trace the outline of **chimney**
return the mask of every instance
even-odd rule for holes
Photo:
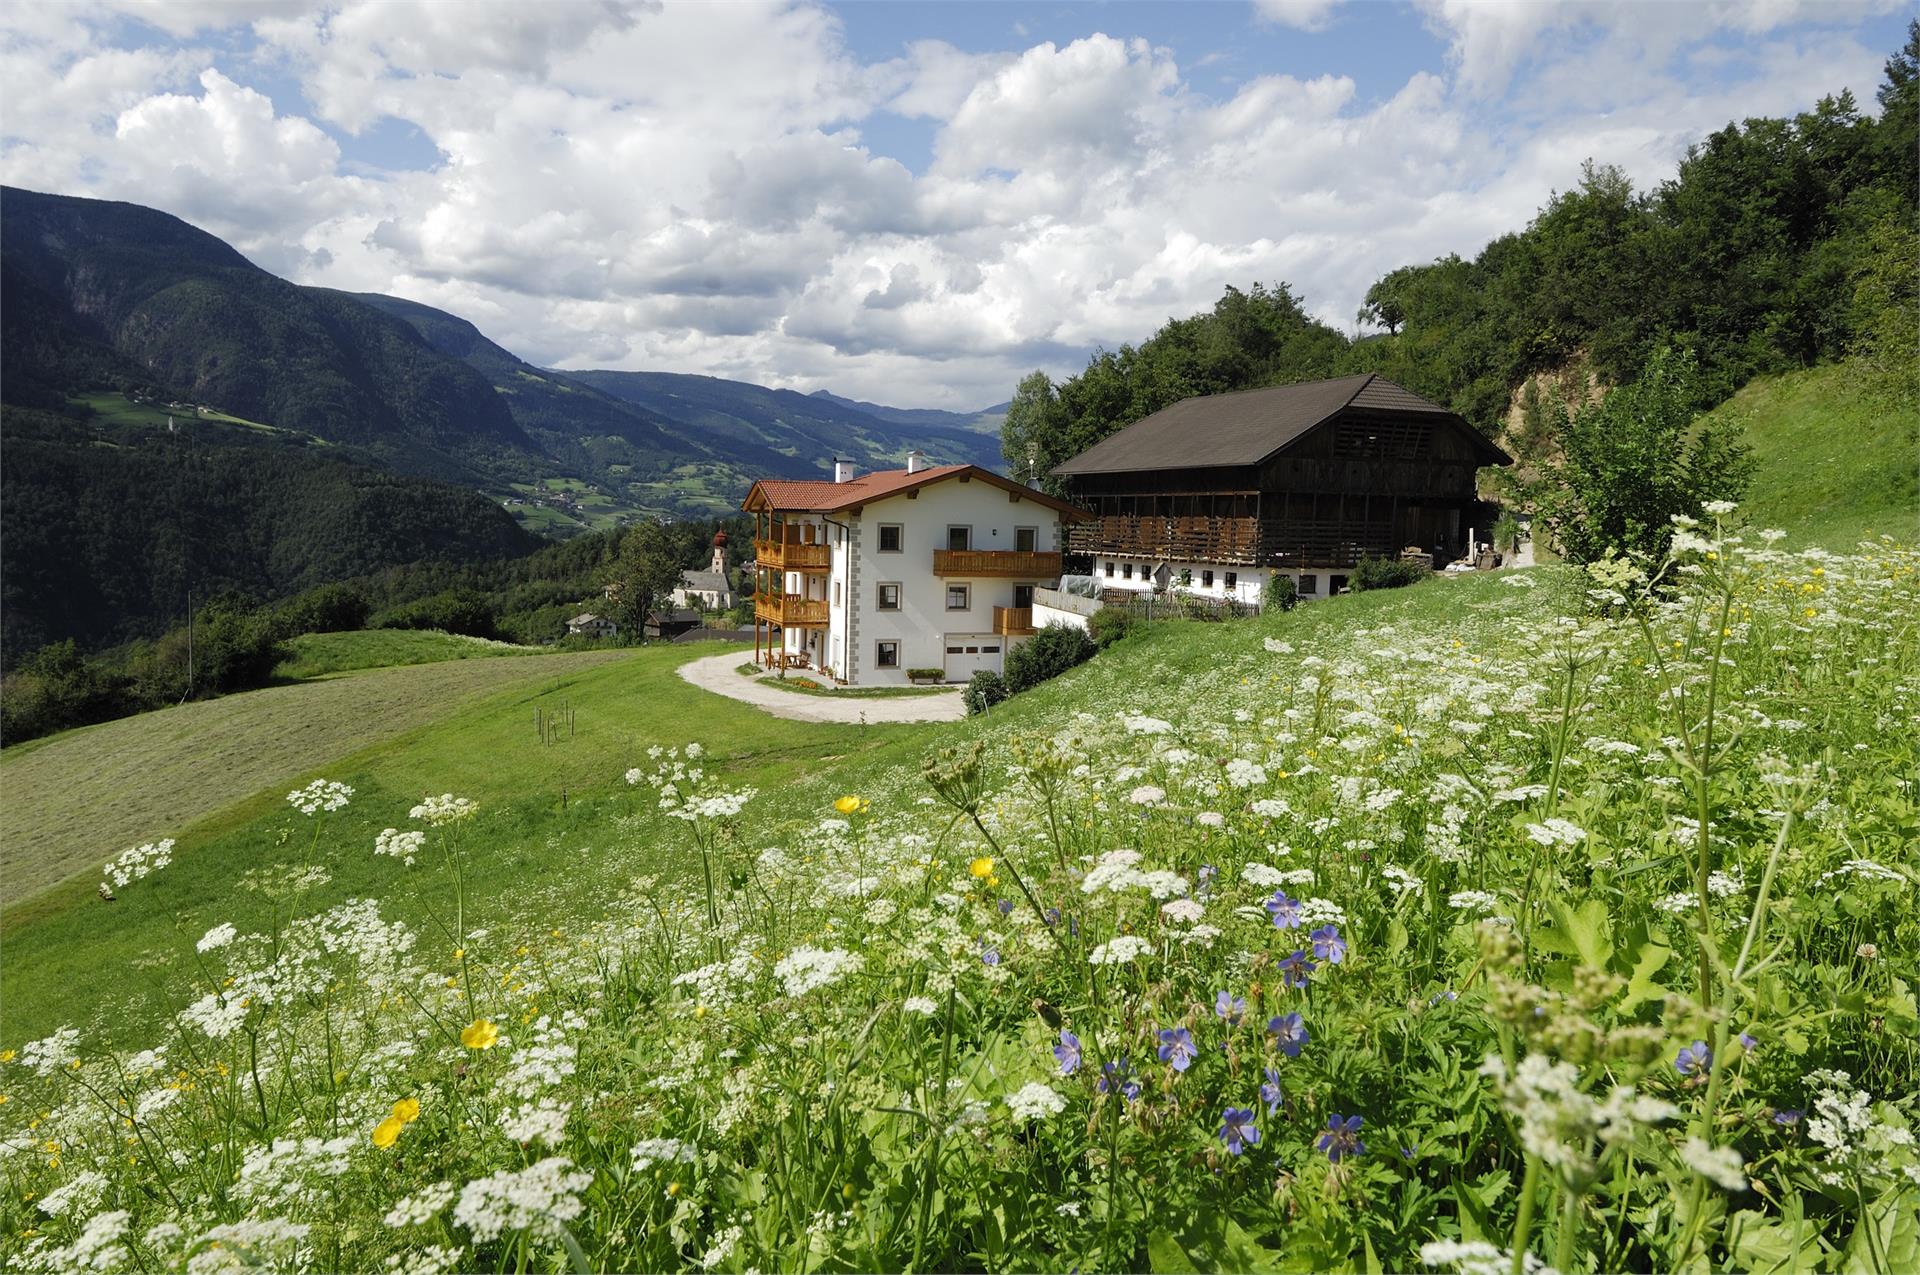
[[[843,483],[852,481],[855,475],[855,467],[853,462],[834,458],[834,483]]]
[[[920,472],[928,467],[925,452],[918,450],[907,453],[907,472],[911,474]]]

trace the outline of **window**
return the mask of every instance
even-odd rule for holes
[[[876,645],[876,668],[897,668],[899,664],[899,641],[879,641]]]
[[[999,645],[983,645],[980,649],[980,653],[987,654],[999,654],[1001,649]]]
[[[1037,527],[1015,527],[1015,549],[1019,552],[1037,552]]]
[[[1302,573],[1299,578],[1297,593],[1304,595],[1317,594],[1317,576],[1309,573]]]
[[[835,581],[833,588],[833,603],[836,608],[842,605],[841,597],[842,585],[840,581]]]
[[[945,648],[946,653],[950,655],[955,654],[964,654],[964,647],[956,645],[950,645]]]
[[[1133,566],[1131,563],[1123,564],[1122,570],[1124,579],[1131,580],[1133,577]]]
[[[970,608],[970,585],[949,585],[946,592],[946,609],[950,611],[963,611]]]
[[[1104,564],[1104,573],[1107,578],[1112,578],[1115,574],[1115,564],[1109,561]]]
[[[1341,575],[1330,575],[1329,580],[1329,594],[1338,594],[1346,588],[1348,577]]]
[[[880,583],[877,587],[877,598],[876,605],[878,610],[889,611],[899,610],[901,605],[901,590],[902,586],[898,583]]]
[[[901,552],[903,547],[903,526],[899,524],[880,524],[878,530],[878,552]]]
[[[968,551],[971,546],[971,526],[948,526],[948,543],[947,547],[949,551]]]
[[[1237,573],[1231,571],[1224,573],[1224,586],[1227,591],[1234,591],[1237,587]]]
[[[1209,589],[1213,587],[1214,581],[1214,572],[1209,569],[1202,571],[1202,587]]]

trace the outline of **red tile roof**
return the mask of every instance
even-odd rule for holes
[[[743,503],[742,508],[762,507],[777,511],[820,513],[841,511],[893,496],[937,482],[967,475],[1052,508],[1072,518],[1089,517],[1077,507],[977,466],[962,464],[930,467],[913,472],[904,469],[877,471],[843,482],[802,479],[764,479],[756,481]]]

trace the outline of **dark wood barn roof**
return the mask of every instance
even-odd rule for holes
[[[1424,414],[1455,423],[1479,442],[1488,463],[1505,463],[1510,458],[1454,414],[1373,372],[1349,377],[1184,399],[1125,428],[1051,470],[1055,476],[1257,465],[1346,409],[1359,409],[1370,413]]]

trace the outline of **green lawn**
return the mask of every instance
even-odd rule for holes
[[[274,899],[240,886],[249,870],[305,864],[313,825],[286,805],[286,791],[317,776],[355,787],[351,807],[330,818],[316,861],[329,878],[297,901],[307,913],[349,898],[378,896],[395,915],[422,926],[426,914],[406,892],[390,893],[394,864],[371,853],[379,830],[407,824],[407,810],[424,795],[449,791],[480,801],[484,813],[465,828],[476,869],[472,924],[505,923],[526,914],[534,898],[574,915],[598,916],[624,883],[640,873],[683,870],[685,862],[644,847],[678,844],[646,795],[630,791],[621,777],[653,745],[703,741],[712,766],[778,795],[834,763],[871,752],[914,758],[939,727],[834,725],[789,721],[694,688],[676,676],[678,663],[713,650],[706,646],[415,665],[251,692],[68,733],[0,762],[8,800],[0,808],[6,887],[0,988],[9,1043],[83,1016],[118,1040],[136,1040],[170,1009],[180,935],[230,920],[243,927],[268,925]],[[104,903],[95,896],[99,865],[128,845],[168,836],[178,838],[173,865]],[[535,709],[573,711],[572,738],[543,745],[535,724]],[[110,968],[117,980],[76,1004],[71,989]],[[767,804],[794,809],[781,795]]]
[[[1740,422],[1758,465],[1743,511],[1753,525],[1778,527],[1792,534],[1788,544],[1813,543],[1832,550],[1850,549],[1863,536],[1889,534],[1911,544],[1920,534],[1920,414],[1887,401],[1856,365],[1845,363],[1754,380],[1710,414],[1714,419]]]
[[[345,632],[306,634],[289,641],[290,655],[273,670],[276,678],[307,679],[348,671],[482,658],[544,654],[543,649],[430,630],[367,630]]]

